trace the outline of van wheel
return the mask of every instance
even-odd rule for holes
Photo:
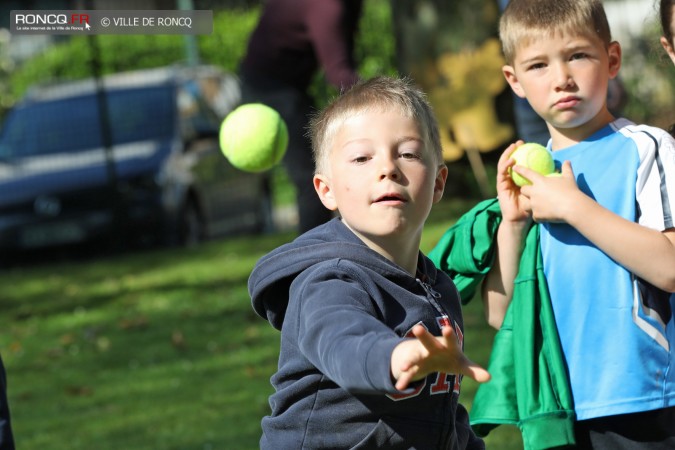
[[[203,219],[197,206],[193,200],[188,200],[181,214],[178,230],[178,244],[185,247],[193,247],[204,240],[204,226]]]

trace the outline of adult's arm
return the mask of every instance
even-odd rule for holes
[[[354,36],[361,11],[354,11],[345,5],[345,0],[310,0],[306,2],[307,25],[319,62],[325,73],[327,80],[338,89],[348,88],[359,80],[353,53]]]

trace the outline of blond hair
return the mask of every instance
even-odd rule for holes
[[[398,109],[404,117],[413,118],[419,126],[425,146],[430,149],[439,164],[443,163],[442,151],[437,123],[432,108],[425,95],[409,78],[399,78],[384,76],[380,76],[360,82],[339,96],[322,111],[313,117],[310,122],[310,135],[312,143],[315,165],[315,173],[327,173],[327,163],[332,141],[340,127],[351,116],[369,111],[380,110]]]
[[[513,64],[517,48],[542,36],[553,36],[560,34],[582,35],[599,38],[607,48],[611,41],[611,34],[604,8],[600,0],[511,0],[507,6],[500,20],[499,32],[504,55],[508,64]]]

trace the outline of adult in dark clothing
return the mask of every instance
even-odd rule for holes
[[[1,357],[0,358],[0,450],[15,450],[14,442],[10,419],[10,413],[6,393],[7,385],[5,369]]]
[[[299,231],[303,232],[327,221],[332,217],[332,213],[322,205],[312,185],[314,167],[309,139],[306,135],[309,118],[315,111],[314,101],[308,92],[312,79],[322,69],[328,82],[340,90],[348,88],[359,79],[353,56],[354,41],[362,7],[362,0],[267,0],[258,23],[249,40],[247,52],[240,66],[240,75],[242,83],[242,103],[258,102],[266,104],[277,110],[285,120],[289,131],[289,144],[283,163],[296,189],[299,215]]]

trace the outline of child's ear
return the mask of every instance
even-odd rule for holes
[[[508,65],[504,65],[502,68],[503,75],[513,91],[517,96],[521,98],[526,98],[525,93],[522,88],[519,82],[513,66]]]
[[[609,73],[610,80],[614,78],[618,75],[619,70],[621,66],[621,59],[622,53],[620,44],[615,41],[609,44],[608,51]]]
[[[337,204],[330,185],[328,178],[321,174],[316,174],[313,179],[313,183],[316,191],[321,201],[326,208],[332,211],[337,210]]]
[[[448,174],[448,170],[447,165],[443,164],[437,169],[437,173],[435,181],[434,188],[433,202],[436,203],[440,201],[443,195],[445,186],[447,179]]]
[[[660,41],[661,44],[668,55],[675,65],[675,48],[672,47],[668,40],[665,36],[661,36]]]

